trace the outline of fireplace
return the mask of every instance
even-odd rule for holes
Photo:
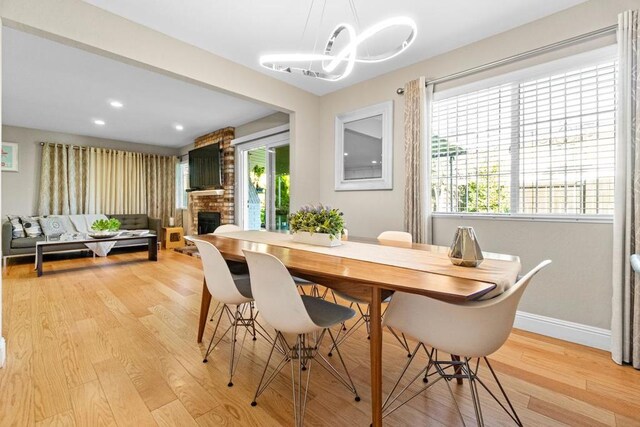
[[[235,164],[235,148],[230,144],[234,137],[234,128],[230,127],[215,131],[197,138],[194,142],[195,147],[197,148],[212,144],[218,143],[223,151],[224,195],[211,194],[210,192],[190,192],[188,199],[188,218],[186,233],[195,235],[213,231],[219,224],[233,224],[235,221],[234,213],[235,209],[235,178],[234,170]],[[199,212],[204,212],[207,217],[212,214],[217,217],[212,220],[217,222],[213,225],[206,225],[204,229],[199,226]]]
[[[206,234],[214,232],[217,227],[220,226],[221,220],[221,214],[218,212],[205,212],[201,211],[197,213],[197,222],[198,234]]]

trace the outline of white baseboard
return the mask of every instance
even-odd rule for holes
[[[6,342],[4,338],[0,336],[0,368],[2,368],[5,366],[6,358]]]
[[[609,351],[611,339],[611,331],[600,328],[572,322],[539,315],[518,311],[515,320],[514,327],[519,329],[587,346]]]

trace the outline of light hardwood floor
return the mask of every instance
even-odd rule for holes
[[[29,426],[33,425],[206,426],[241,425],[275,426],[292,424],[290,381],[286,368],[259,401],[258,407],[249,406],[268,350],[265,340],[246,341],[234,387],[227,388],[228,347],[226,341],[210,356],[208,365],[201,362],[205,348],[195,343],[202,278],[199,259],[169,251],[161,251],[158,263],[146,262],[146,252],[118,253],[105,258],[68,258],[45,263],[45,276],[36,278],[31,261],[9,266],[4,275],[4,325],[8,348],[7,368],[0,370],[0,425]],[[525,425],[534,426],[640,426],[640,372],[613,364],[608,353],[515,330],[506,345],[491,358]],[[341,347],[363,400],[358,403],[325,372],[314,369],[306,420],[308,425],[345,426],[369,426],[368,343],[363,330]],[[388,426],[456,426],[461,424],[445,385],[440,383],[385,420]],[[383,354],[385,391],[389,388],[407,357],[387,332]],[[488,426],[514,425],[496,404],[483,394],[485,421]],[[467,385],[452,385],[468,425],[474,425],[473,410]],[[212,329],[209,324],[204,339],[209,340]]]

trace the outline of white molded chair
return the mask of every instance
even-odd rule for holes
[[[307,280],[294,276],[294,280],[297,286],[301,286],[302,293],[305,294],[303,286],[311,286],[310,294],[314,296],[320,296],[317,288],[317,284]],[[233,224],[223,224],[216,228],[212,234],[220,234],[234,232],[243,231],[243,228],[237,225]],[[233,265],[240,264],[234,262]]]
[[[354,400],[359,401],[359,396],[339,351],[337,353],[346,376],[341,375],[322,355],[318,350],[326,333],[335,345],[335,340],[330,328],[351,318],[356,314],[353,309],[329,302],[317,297],[299,294],[291,275],[279,259],[269,254],[244,250],[245,257],[249,267],[252,289],[256,305],[265,321],[276,330],[276,336],[251,406],[256,406],[258,398],[287,363],[291,364],[295,425],[303,425],[311,368],[311,361],[315,360],[356,396]],[[265,379],[273,353],[277,347],[284,355],[269,376]],[[286,340],[283,334],[294,334],[297,340],[291,346]],[[302,378],[306,375],[306,381]]]
[[[518,426],[523,425],[487,358],[504,344],[511,332],[519,302],[524,292],[534,275],[552,262],[548,260],[541,263],[503,293],[489,300],[473,301],[462,303],[450,303],[422,296],[399,292],[395,293],[384,318],[383,323],[416,338],[419,342],[384,404],[385,416],[393,412],[441,379],[466,378],[469,382],[478,426],[484,426],[478,393],[478,383],[493,397]],[[392,396],[418,351],[421,347],[427,352],[429,363],[413,380],[417,380],[424,373],[424,381],[429,384],[397,406],[389,408],[406,390],[410,384],[403,388],[397,395]],[[505,406],[478,376],[480,359],[484,360],[509,408]],[[437,351],[464,356],[462,361],[438,360]],[[428,377],[438,374],[436,381],[429,382]],[[453,398],[449,381],[445,382]],[[473,368],[471,363],[471,359],[478,359]]]
[[[335,337],[338,346],[364,324],[366,327],[368,339],[370,334],[370,327],[369,306],[368,302],[338,291],[333,291],[335,295],[349,302],[351,307],[356,306],[359,316],[354,324],[348,328],[343,324],[341,329]],[[391,241],[410,244],[414,242],[411,233],[400,231],[384,231],[377,236],[378,241]],[[410,350],[408,342],[403,334],[399,335],[395,332],[393,328],[389,328],[393,335],[407,352],[408,357],[410,357]],[[332,356],[332,352],[335,347],[332,347],[327,355]],[[382,302],[388,303],[391,297]]]
[[[378,235],[377,240],[387,240],[408,243],[412,243],[413,241],[412,235],[410,233],[402,231],[384,231]]]
[[[217,234],[233,232],[242,231],[242,229],[240,226],[233,224],[222,224],[216,228],[212,234]]]
[[[206,285],[213,298],[219,302],[212,318],[218,314],[218,318],[204,358],[202,363],[207,363],[209,355],[227,334],[231,330],[231,355],[229,365],[229,387],[233,386],[233,376],[240,358],[247,332],[250,332],[255,341],[257,332],[269,341],[268,333],[255,329],[260,326],[256,320],[257,312],[254,311],[250,280],[248,275],[233,276],[230,271],[224,259],[216,247],[211,243],[193,238],[201,257]],[[214,344],[215,336],[224,314],[227,314],[231,324],[218,339]],[[236,359],[236,342],[238,338],[238,327],[245,327],[245,333],[242,339],[240,350]]]

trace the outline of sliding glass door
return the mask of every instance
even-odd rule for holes
[[[287,144],[270,149],[270,158],[273,163],[272,169],[273,173],[272,182],[272,198],[273,202],[271,205],[272,212],[270,215],[270,229],[279,230],[288,230],[289,202],[290,184],[289,149],[289,145]]]
[[[238,160],[237,165],[239,196],[238,210],[239,224],[246,230],[288,230],[290,174],[289,159],[289,142],[287,133],[241,144],[236,147]]]

